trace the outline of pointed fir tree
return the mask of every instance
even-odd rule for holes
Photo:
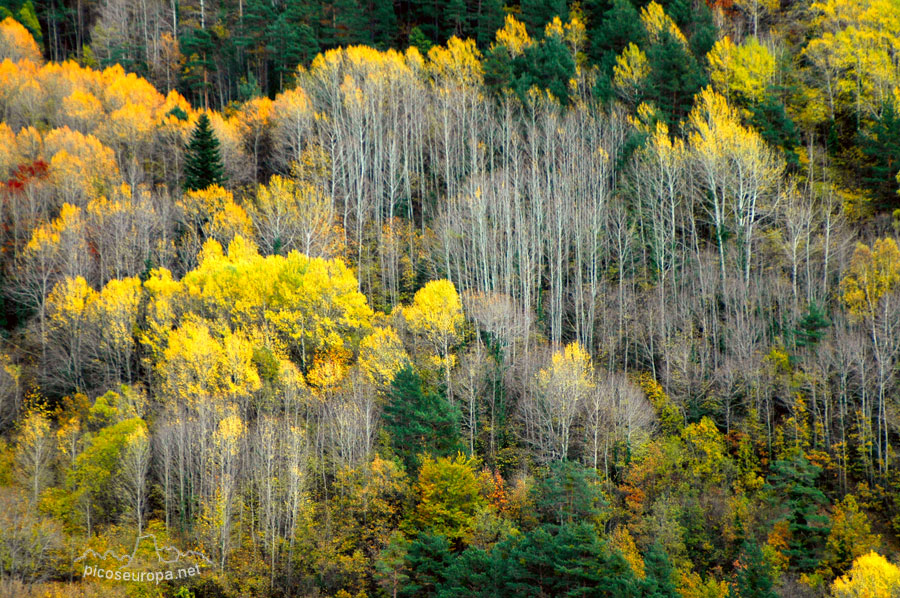
[[[645,568],[645,577],[639,581],[639,586],[643,592],[643,596],[647,598],[678,598],[679,594],[673,581],[674,571],[672,564],[664,548],[657,542],[652,545],[644,558]]]
[[[392,383],[389,401],[385,406],[382,416],[395,454],[401,458],[408,472],[415,471],[419,464],[419,455],[426,452],[440,457],[452,454],[459,449],[458,422],[461,418],[458,408],[453,407],[442,394],[425,390],[420,376],[411,367],[406,367],[397,373]]]
[[[736,577],[736,583],[730,587],[729,598],[777,598],[778,594],[774,590],[774,581],[772,575],[772,570],[757,542],[746,540],[743,544]]]
[[[185,167],[184,189],[188,191],[204,189],[214,184],[221,184],[225,181],[224,170],[219,149],[219,143],[213,131],[207,114],[202,113],[187,148]]]
[[[791,534],[788,548],[784,550],[784,554],[789,557],[792,569],[803,572],[813,571],[820,565],[821,557],[830,528],[830,518],[826,515],[820,514],[827,505],[828,499],[815,483],[822,469],[811,463],[802,452],[789,459],[775,461],[767,485],[773,504],[779,505],[786,511],[785,515]]]
[[[814,302],[811,302],[808,307],[807,312],[800,318],[798,327],[794,330],[795,344],[798,348],[814,347],[825,337],[825,329],[831,326],[831,322],[828,318],[824,309]]]

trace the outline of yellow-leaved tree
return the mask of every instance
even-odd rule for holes
[[[880,118],[884,107],[891,102],[900,79],[900,69],[893,58],[900,35],[900,13],[894,0],[821,0],[810,4],[811,31],[815,32],[802,53],[814,71],[814,80],[826,104],[825,109],[831,118],[843,110],[855,112],[857,123],[866,118]]]
[[[213,185],[206,189],[187,192],[178,203],[182,213],[183,235],[182,242],[188,255],[195,256],[207,240],[213,239],[226,246],[237,236],[252,238],[252,223],[250,218],[241,206],[237,205],[231,193],[218,185]]]
[[[762,100],[775,75],[775,59],[766,47],[761,45],[755,37],[747,38],[742,45],[735,45],[730,38],[726,36],[715,44],[707,55],[711,80],[716,89],[730,99],[734,98],[754,102],[758,102]]]
[[[632,102],[636,102],[640,96],[646,78],[650,72],[650,65],[646,54],[635,43],[630,43],[616,59],[616,63],[613,69],[613,81],[616,88],[622,96]]]
[[[373,333],[365,337],[360,343],[359,362],[368,379],[380,389],[385,390],[389,388],[396,373],[409,364],[409,357],[396,331],[392,326],[376,328]]]
[[[889,238],[877,239],[872,247],[859,243],[854,252],[848,270],[840,284],[841,297],[852,318],[865,324],[871,341],[876,364],[877,401],[874,406],[878,414],[877,419],[878,429],[874,446],[881,472],[886,473],[891,461],[883,457],[889,449],[889,421],[887,401],[893,352],[896,345],[896,333],[890,317],[886,317],[893,298],[900,283],[900,250],[895,240]]]
[[[832,595],[836,598],[895,598],[900,595],[900,568],[890,562],[886,558],[875,552],[870,552],[855,560],[849,573],[836,579],[832,586]]]
[[[725,98],[708,87],[697,96],[696,104],[689,117],[691,152],[699,178],[708,198],[704,206],[711,219],[718,249],[722,281],[726,280],[726,240],[733,236],[737,243],[737,261],[747,283],[750,278],[752,245],[759,222],[778,200],[775,190],[783,169],[783,164],[778,154],[771,149],[757,132],[742,125],[738,113],[728,103]]]
[[[568,458],[572,430],[579,412],[592,393],[596,390],[594,367],[585,348],[576,341],[554,352],[548,366],[540,370],[535,377],[532,400],[526,402],[525,409],[536,428],[535,436],[531,441],[540,448],[540,454],[551,460],[564,460]]]
[[[900,249],[895,241],[890,238],[877,239],[871,248],[860,242],[854,251],[848,271],[841,283],[841,297],[853,316],[860,318],[872,318],[877,313],[882,297],[894,290],[900,282]]]
[[[286,254],[295,249],[310,257],[325,257],[334,255],[339,242],[340,233],[335,225],[333,202],[322,190],[306,183],[298,183],[292,179],[274,175],[267,185],[259,185],[256,202],[250,210],[258,243],[264,254]]]
[[[455,357],[451,352],[452,348],[461,340],[465,321],[460,298],[453,283],[448,280],[435,280],[428,283],[415,294],[412,305],[401,309],[411,332],[423,339],[435,353],[434,361],[444,369],[449,398],[453,399],[450,384],[450,370],[455,361]]]
[[[532,41],[524,24],[516,19],[513,15],[509,14],[505,17],[504,27],[497,31],[493,46],[504,45],[512,58],[520,56],[529,45],[531,45]]]
[[[11,17],[6,17],[0,24],[0,61],[8,59],[14,62],[22,60],[28,60],[37,63],[42,62],[42,55],[34,39],[25,27]]]

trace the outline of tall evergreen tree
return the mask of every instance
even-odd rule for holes
[[[771,568],[767,562],[758,544],[751,541],[744,541],[736,578],[736,584],[731,587],[730,594],[731,598],[777,598],[778,594],[773,589],[774,583]]]
[[[187,191],[204,189],[214,184],[221,184],[225,182],[224,169],[219,150],[219,142],[212,130],[210,122],[206,113],[202,113],[188,145],[186,154],[184,187]]]
[[[375,28],[373,33],[376,46],[383,50],[394,47],[396,40],[398,23],[393,1],[391,0],[373,0],[371,11]]]
[[[789,546],[784,552],[790,559],[790,564],[796,571],[812,571],[820,565],[821,555],[829,529],[829,517],[818,512],[828,502],[825,495],[815,484],[821,469],[807,460],[806,456],[801,453],[789,460],[779,460],[774,463],[767,487],[776,504],[783,505],[787,512],[785,518],[789,526],[790,534]]]
[[[653,101],[666,117],[670,125],[675,125],[687,115],[693,104],[693,99],[705,83],[705,78],[697,61],[691,52],[666,29],[659,34],[659,40],[650,47],[647,53],[650,71],[644,96]]]
[[[408,471],[413,471],[418,466],[418,455],[425,452],[439,455],[448,455],[459,448],[458,427],[460,416],[458,409],[450,405],[442,394],[424,391],[422,378],[409,366],[397,373],[392,383],[389,401],[383,412],[383,417],[393,450],[404,462]]]
[[[497,594],[501,596],[569,596],[623,598],[632,598],[638,595],[634,575],[622,556],[617,551],[611,550],[599,538],[593,525],[586,522],[558,526],[549,524],[541,526],[503,545],[510,544],[505,564],[502,581],[503,586]]]
[[[526,26],[530,35],[538,37],[543,34],[544,26],[554,18],[558,16],[563,21],[568,20],[568,9],[565,0],[521,0],[521,19]]]
[[[588,37],[590,45],[588,49],[589,55],[592,61],[600,65],[604,73],[611,74],[618,54],[630,43],[634,43],[640,46],[644,44],[646,37],[646,32],[640,20],[640,16],[638,11],[630,0],[614,0],[608,8],[605,0],[595,0],[593,4],[595,15],[589,25]]]
[[[527,95],[528,90],[535,86],[541,89],[547,89],[564,105],[568,103],[569,89],[569,82],[575,76],[576,67],[574,59],[569,49],[560,37],[555,35],[544,38],[540,43],[533,44],[526,49],[523,55],[514,61],[514,65],[520,65],[518,76],[515,84],[516,90],[523,101]]]
[[[658,543],[654,543],[650,548],[644,558],[645,568],[645,576],[639,583],[643,596],[647,598],[676,598],[680,597],[673,580],[673,568],[670,560],[664,548]]]
[[[794,123],[786,112],[784,104],[776,95],[772,89],[763,97],[761,101],[749,104],[749,109],[751,113],[750,123],[760,133],[767,143],[775,147],[779,147],[783,150],[786,161],[791,165],[795,167],[799,166],[799,158],[795,149],[800,143]]]
[[[800,348],[809,347],[814,347],[825,337],[825,329],[831,326],[831,322],[827,316],[825,310],[816,303],[811,301],[806,312],[798,322],[798,326],[794,332],[795,345]]]
[[[887,208],[898,208],[896,175],[900,165],[900,118],[893,103],[889,102],[884,106],[882,117],[860,132],[858,145],[866,157],[866,161],[863,171],[863,181],[867,187],[875,191],[880,202]]]
[[[453,555],[450,550],[450,543],[444,536],[421,533],[411,542],[405,559],[409,577],[409,581],[398,595],[405,597],[436,597],[441,595],[448,572],[452,569]]]
[[[540,521],[560,525],[580,521],[586,521],[596,518],[605,504],[602,494],[600,480],[594,469],[582,466],[579,462],[565,461],[551,464],[548,474],[537,482],[533,490],[533,497],[535,505],[535,513]]]
[[[504,21],[503,1],[499,0],[480,0],[475,29],[475,35],[478,45],[483,48],[487,48],[494,39],[497,31],[503,27]]]

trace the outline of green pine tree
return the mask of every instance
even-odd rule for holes
[[[533,490],[534,510],[540,521],[560,525],[580,521],[588,521],[596,518],[605,504],[602,494],[600,480],[595,470],[572,461],[563,461],[551,464],[548,473],[536,483]]]
[[[564,22],[568,20],[568,9],[565,0],[521,0],[521,20],[526,26],[530,35],[534,37],[539,37],[543,35],[545,25],[557,16]]]
[[[441,596],[465,596],[473,598],[494,598],[499,595],[499,586],[502,580],[503,557],[498,550],[486,550],[475,546],[471,546],[459,554],[445,573],[447,579]]]
[[[614,0],[610,6],[606,9],[606,2],[595,0],[593,4],[594,10],[598,15],[593,18],[588,34],[590,46],[588,50],[590,59],[601,67],[602,71],[607,74],[611,74],[616,58],[629,43],[634,43],[642,47],[646,40],[646,32],[640,20],[640,16],[638,11],[630,0]]]
[[[528,90],[535,86],[541,89],[547,89],[564,105],[568,103],[569,95],[569,82],[575,75],[576,67],[575,62],[570,50],[559,36],[550,36],[545,38],[538,44],[533,44],[526,49],[524,55],[514,60],[514,65],[520,65],[515,87],[520,97],[524,101],[527,96]]]
[[[897,173],[900,168],[900,118],[893,104],[888,102],[882,111],[882,117],[860,132],[857,144],[867,158],[863,168],[863,181],[867,187],[875,191],[880,203],[886,208],[895,208],[899,205],[897,199]]]
[[[676,598],[680,596],[673,581],[673,568],[670,560],[664,548],[657,542],[651,546],[644,558],[645,570],[645,577],[639,583],[643,596],[647,598]]]
[[[570,596],[622,598],[639,596],[632,571],[620,554],[609,549],[601,540],[592,524],[584,522],[574,524],[556,525],[548,524],[542,525],[514,540],[503,543],[512,545],[503,547],[504,552],[508,551],[509,556],[505,559],[502,586],[496,596]]]
[[[464,37],[467,30],[467,13],[465,0],[448,0],[444,6],[443,11],[443,20],[447,25],[449,34]]]
[[[440,596],[446,581],[446,576],[452,565],[453,559],[449,541],[444,536],[421,533],[410,543],[405,560],[406,569],[408,573],[408,582],[403,588],[399,595],[405,597],[427,598]]]
[[[411,29],[408,40],[408,45],[417,48],[423,56],[426,55],[433,45],[432,41],[425,35],[421,28],[417,26]]]
[[[479,9],[475,29],[475,35],[478,45],[483,48],[488,48],[496,36],[496,31],[502,28],[504,23],[504,18],[503,2],[500,0],[482,0],[479,4]]]
[[[779,460],[774,463],[767,487],[773,502],[786,510],[785,516],[790,532],[790,543],[784,554],[789,557],[791,567],[798,571],[807,572],[815,570],[820,564],[822,553],[829,530],[829,517],[818,513],[828,502],[826,496],[816,485],[816,480],[822,469],[808,461],[804,454],[800,453],[789,460]]]
[[[458,409],[450,405],[442,394],[425,391],[421,377],[409,366],[397,373],[392,383],[390,396],[382,416],[394,451],[403,461],[409,472],[414,471],[418,465],[418,454],[427,453],[442,456],[450,454],[459,449],[458,424],[460,417]]]
[[[374,34],[374,42],[379,49],[385,50],[394,46],[396,40],[398,23],[393,1],[391,0],[373,0],[371,10],[375,27]]]
[[[783,150],[785,158],[789,165],[799,167],[799,157],[795,149],[800,143],[794,123],[788,115],[782,102],[772,90],[767,93],[761,101],[749,104],[749,109],[751,113],[750,124],[756,128],[766,142],[775,147],[779,147]]]
[[[705,83],[705,78],[699,65],[692,53],[685,48],[683,44],[665,29],[660,34],[658,42],[652,45],[647,52],[650,71],[644,95],[647,99],[652,100],[656,106],[666,117],[671,126],[677,125],[692,109],[694,95],[699,92]]]
[[[778,594],[773,589],[774,583],[771,566],[766,560],[757,542],[745,541],[743,545],[736,576],[736,583],[731,587],[729,594],[731,598],[777,598]]]
[[[827,317],[825,312],[817,303],[813,302],[808,305],[807,311],[803,316],[798,323],[798,327],[794,332],[796,347],[814,347],[825,335],[824,330],[830,326],[831,322]]]
[[[204,189],[214,184],[221,184],[225,182],[224,171],[219,149],[219,143],[212,129],[207,114],[203,113],[199,118],[187,148],[185,163],[185,170],[184,189],[188,191]]]

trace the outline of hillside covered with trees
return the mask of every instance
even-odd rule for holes
[[[3,0],[0,11],[0,597],[325,597],[894,598],[900,595],[900,55],[900,0],[757,0],[428,1]],[[84,564],[151,571],[171,555],[199,561],[200,575],[145,583],[89,578]]]

